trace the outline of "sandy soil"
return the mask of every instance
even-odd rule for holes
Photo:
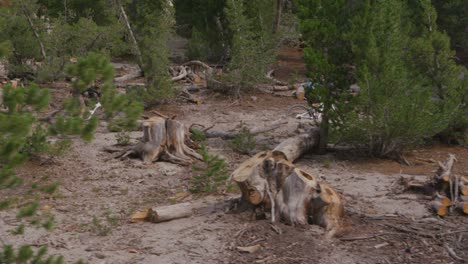
[[[346,201],[346,223],[342,232],[332,239],[324,239],[324,229],[317,226],[294,227],[279,224],[280,233],[274,230],[267,219],[254,220],[251,213],[236,214],[228,212],[229,200],[239,196],[235,192],[224,195],[186,195],[192,172],[191,168],[163,162],[145,165],[139,160],[118,160],[100,149],[116,143],[115,134],[106,132],[102,123],[93,142],[88,144],[75,139],[72,149],[63,156],[45,162],[31,161],[17,172],[27,181],[60,182],[58,194],[52,195],[30,196],[25,190],[1,191],[0,196],[5,197],[21,195],[18,206],[34,199],[43,206],[40,214],[53,213],[57,223],[53,231],[27,227],[25,235],[16,236],[8,232],[24,221],[16,218],[17,208],[0,211],[0,241],[7,244],[29,244],[35,246],[48,245],[52,253],[65,255],[68,264],[81,259],[90,263],[303,263],[343,264],[351,263],[458,263],[448,252],[443,244],[452,248],[459,257],[468,258],[468,233],[444,233],[465,228],[468,223],[467,217],[457,216],[438,218],[428,209],[428,201],[418,194],[403,192],[399,182],[401,177],[425,180],[434,175],[436,164],[420,160],[425,159],[445,160],[449,153],[455,153],[459,160],[456,166],[456,173],[468,174],[468,150],[460,147],[437,146],[417,150],[406,155],[412,166],[405,166],[393,161],[361,158],[345,153],[332,153],[324,156],[306,155],[297,162],[298,166],[309,171],[339,190]],[[267,125],[279,119],[288,120],[288,124],[274,131],[256,136],[257,151],[271,148],[286,138],[295,134],[299,121],[285,115],[289,106],[298,102],[292,98],[258,94],[246,95],[241,106],[216,94],[203,93],[204,104],[198,105],[179,103],[164,105],[155,109],[167,115],[177,115],[177,119],[188,125],[198,123],[222,130],[238,129],[241,122],[250,127]],[[189,201],[199,206],[193,217],[157,224],[143,222],[131,223],[129,216],[138,209]],[[227,142],[220,139],[211,139],[206,142],[210,152],[219,154],[228,161],[230,170],[249,157],[235,153]],[[261,249],[252,254],[240,253],[236,247],[261,244]],[[131,137],[134,142],[141,137],[141,132],[132,132]]]

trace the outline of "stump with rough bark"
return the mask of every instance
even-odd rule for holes
[[[281,221],[293,225],[317,224],[327,229],[330,235],[334,235],[340,227],[344,212],[343,202],[340,195],[328,185],[320,182],[314,175],[296,167],[292,162],[307,151],[313,148],[318,141],[318,133],[315,129],[307,133],[288,139],[280,144],[272,151],[261,152],[242,163],[231,175],[231,180],[237,183],[242,193],[241,201],[253,207],[261,207],[270,210],[272,222]],[[242,208],[249,207],[241,205]]]
[[[191,141],[186,135],[186,128],[181,122],[171,119],[155,116],[142,122],[143,131],[143,136],[141,142],[125,152],[121,155],[117,157],[135,156],[141,158],[146,163],[151,163],[160,160],[162,160],[178,164],[187,165],[192,163],[195,158],[201,160],[202,157],[195,151],[187,145]]]

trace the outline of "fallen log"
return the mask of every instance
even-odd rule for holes
[[[150,222],[157,223],[183,218],[189,217],[193,215],[192,207],[190,203],[181,203],[177,204],[159,207],[149,209],[147,218]]]
[[[185,126],[181,123],[175,120],[158,116],[154,116],[142,122],[143,132],[142,142],[124,151],[115,157],[118,158],[124,158],[130,156],[135,156],[140,158],[147,164],[160,160],[162,160],[178,164],[187,165],[192,163],[194,159],[202,159],[201,155],[196,152],[185,144],[186,142],[191,140],[186,135]]]
[[[313,129],[308,133],[302,134],[288,139],[279,144],[278,146],[273,149],[273,153],[284,156],[287,161],[293,162],[303,154],[308,151],[312,149],[317,145],[319,136],[319,129]]]

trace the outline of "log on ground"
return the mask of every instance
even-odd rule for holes
[[[151,222],[158,223],[192,216],[193,212],[191,203],[181,203],[177,204],[159,207],[149,209],[148,213],[148,217],[147,219]]]

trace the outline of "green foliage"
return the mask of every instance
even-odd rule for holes
[[[204,162],[203,166],[198,166],[194,165],[192,168],[196,175],[192,177],[190,184],[190,191],[194,193],[206,192],[207,193],[216,192],[219,186],[225,182],[228,178],[227,164],[224,159],[219,158],[218,156],[209,154],[207,149],[204,143],[202,143],[201,151],[200,151],[203,159],[201,160]]]
[[[344,32],[350,32],[350,20],[356,12],[355,7],[351,5],[345,0],[333,1],[311,0],[298,0],[299,16],[301,20],[300,25],[304,40],[306,41],[307,46],[304,51],[304,56],[308,72],[307,74],[316,89],[315,92],[324,106],[320,109],[315,109],[322,112],[321,133],[319,145],[320,151],[325,151],[328,138],[329,130],[336,128],[338,123],[342,122],[345,113],[352,110],[351,105],[348,101],[346,92],[353,81],[352,75],[352,64],[353,58],[349,40],[349,36]]]
[[[466,16],[468,9],[466,2],[463,0],[453,0],[449,1],[439,0],[431,0],[432,3],[436,10],[438,14],[437,19],[437,23],[441,30],[445,31],[450,37],[452,41],[451,48],[465,49],[466,51],[468,41],[468,37],[466,33],[466,26],[468,21],[468,17]]]
[[[256,146],[256,141],[255,143],[254,137],[246,126],[242,126],[242,130],[240,134],[230,141],[231,148],[236,152],[242,154],[250,154],[254,150]]]
[[[190,59],[195,59],[213,61],[220,61],[225,59],[227,47],[229,44],[229,32],[227,32],[227,23],[224,11],[226,0],[202,0],[196,1],[174,0],[175,10],[175,16],[177,23],[177,33],[189,39],[187,55]]]
[[[191,132],[191,139],[198,142],[204,142],[206,140],[206,136],[204,132],[200,130],[196,129],[193,129]]]
[[[228,78],[228,82],[232,83],[237,89],[237,94],[239,94],[239,89],[249,88],[258,81],[263,80],[268,67],[274,60],[274,49],[275,39],[272,32],[272,28],[275,10],[271,2],[262,0],[258,1],[243,1],[227,0],[225,11],[228,27],[231,33],[230,48],[230,53],[231,59],[228,67],[230,72]]]
[[[160,0],[156,1],[148,0],[142,0],[140,1],[134,1],[128,5],[130,20],[135,31],[138,44],[142,54],[142,69],[147,79],[148,85],[146,92],[142,99],[144,100],[146,106],[154,105],[172,94],[171,86],[171,82],[168,70],[169,64],[169,50],[167,46],[167,42],[172,33],[172,28],[175,22],[174,17],[174,10],[170,1]]]
[[[130,136],[128,132],[123,131],[118,133],[117,134],[116,136],[117,144],[121,146],[126,146],[130,144]]]
[[[105,117],[109,122],[109,127],[113,129],[128,130],[137,127],[137,120],[143,111],[143,107],[141,103],[130,99],[129,97],[123,94],[118,94],[113,84],[114,70],[106,57],[96,53],[90,53],[89,55],[78,60],[78,63],[67,66],[67,74],[76,78],[73,82],[73,86],[76,92],[74,93],[81,93],[91,85],[97,81],[101,82],[100,90],[102,95],[100,101],[104,109]],[[77,127],[81,132],[83,139],[89,140],[97,124],[97,119],[94,115],[86,122],[85,120],[73,118],[68,120],[61,119],[55,128],[54,132],[67,131],[76,131]],[[80,115],[82,111],[79,107],[79,101],[75,98],[65,104],[66,109],[75,116]]]
[[[91,228],[93,232],[100,236],[106,236],[110,234],[114,228],[118,225],[118,221],[117,217],[110,212],[106,212],[104,216],[105,221],[100,220],[98,217],[94,216],[91,223]]]
[[[43,246],[38,249],[36,253],[32,250],[31,246],[24,245],[20,247],[16,250],[10,245],[5,245],[0,253],[0,263],[5,264],[29,264],[27,263],[36,264],[60,264],[64,263],[63,257],[59,256],[47,255],[48,251],[46,246]]]

